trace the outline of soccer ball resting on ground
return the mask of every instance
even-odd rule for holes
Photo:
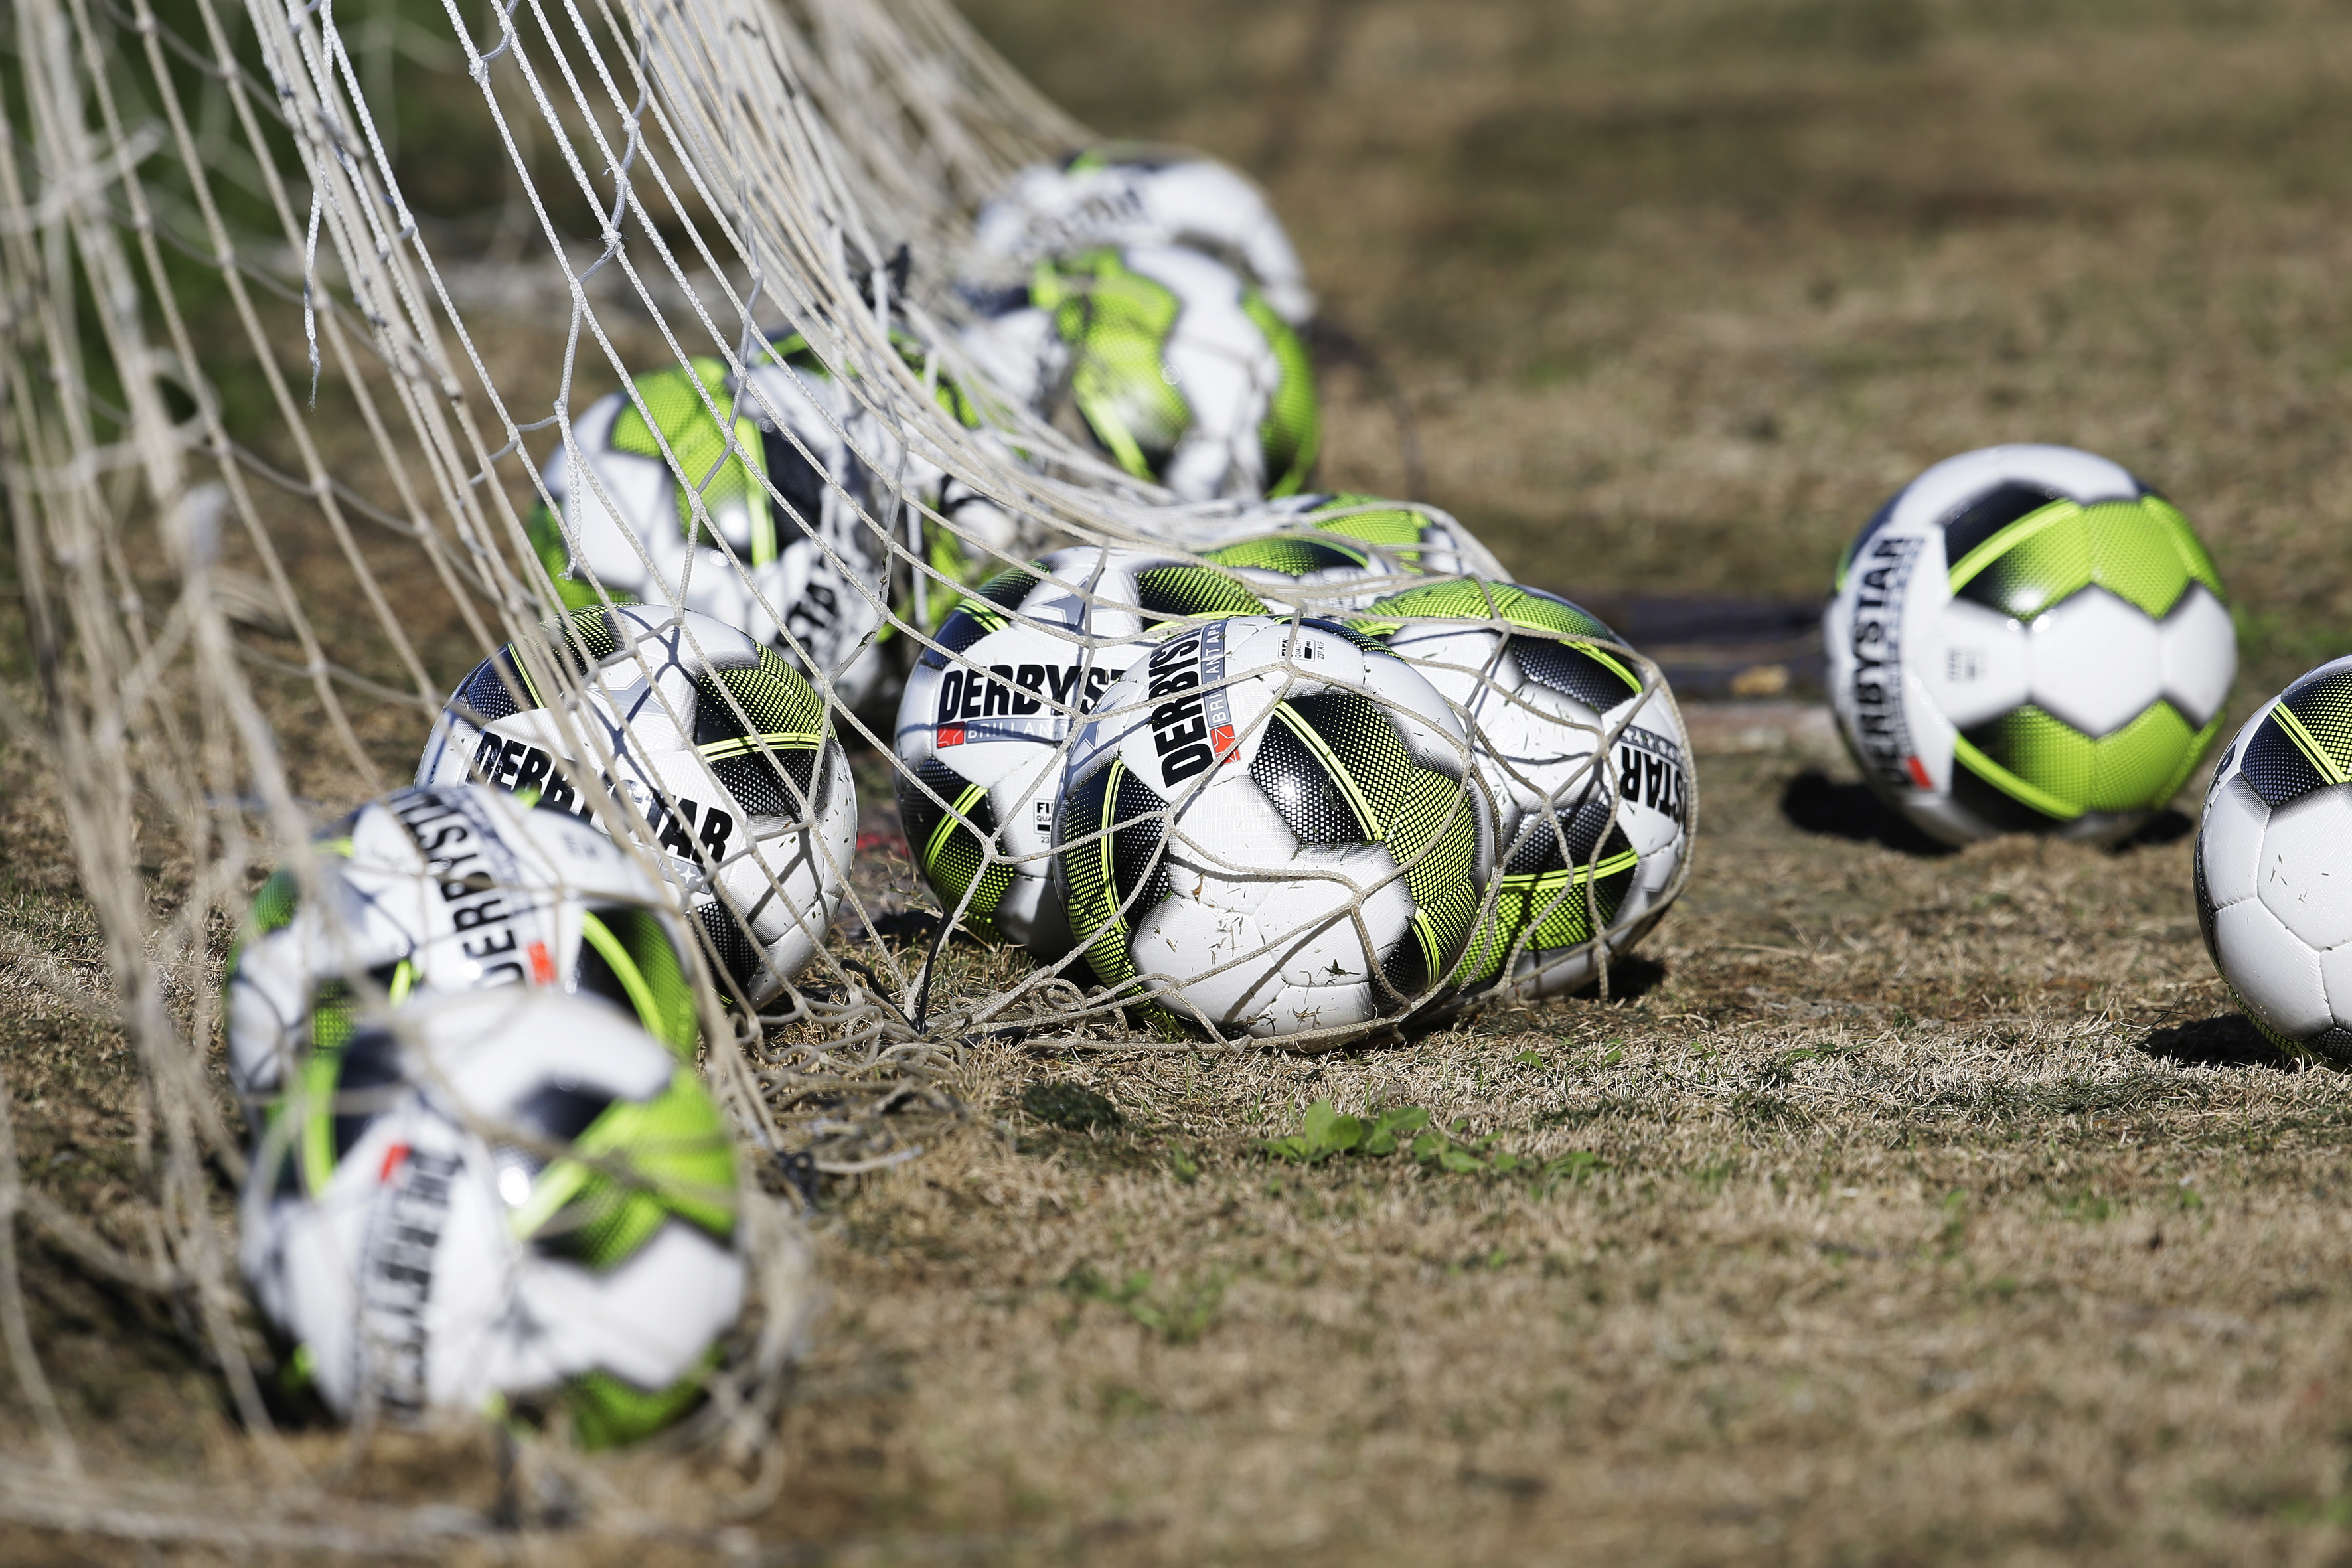
[[[1924,831],[1955,844],[2009,831],[2041,831],[2099,842],[2122,837],[2170,799],[2210,744],[2236,666],[2234,632],[2219,578],[2204,548],[2179,510],[2112,461],[2062,447],[2016,446],[1976,451],[1931,467],[1885,506],[1850,549],[1824,620],[1832,702],[1843,736],[1875,789]]]
[[[331,1410],[415,1423],[435,1414],[516,1415],[562,1405],[576,1439],[590,1447],[634,1439],[664,1426],[696,1400],[719,1340],[739,1315],[743,1291],[732,1147],[723,1119],[693,1071],[618,1012],[549,990],[504,986],[416,1001],[374,1018],[333,1049],[273,1111],[261,1136],[242,1203],[241,1263],[265,1316],[300,1348],[298,1362]]]
[[[1466,995],[1501,986],[1536,995],[1572,991],[1592,981],[1603,955],[1626,952],[1657,922],[1678,889],[1695,818],[1695,793],[1674,698],[1660,681],[1649,694],[1622,640],[1601,621],[1562,598],[1517,585],[1470,581],[1433,584],[1381,598],[1354,623],[1412,663],[1465,720],[1480,774],[1498,812],[1498,879],[1495,904],[1454,979]]]
[[[1430,997],[1456,967],[1468,943],[1494,863],[1493,816],[1460,723],[1425,678],[1370,639],[1335,624],[1246,617],[1186,626],[1136,657],[1126,676],[1098,700],[1072,752],[1049,874],[1082,955],[1072,973],[1149,1003],[1145,1011],[1223,1033],[1279,1037],[1340,1033],[1403,1015]]]
[[[577,612],[552,632],[537,663],[512,643],[467,678],[442,715],[419,764],[418,783],[478,782],[521,794],[646,849],[680,889],[723,978],[756,1007],[774,998],[817,949],[839,903],[854,844],[857,810],[849,766],[816,695],[774,650],[695,612],[634,606]],[[583,689],[575,699],[541,687],[561,659]]]
[[[2238,1001],[2264,1034],[2284,1048],[2341,1067],[2352,1067],[2352,659],[2343,658],[2305,675],[2251,718],[2225,752],[2208,791],[2196,846],[2194,884],[2199,918],[2209,952]]]

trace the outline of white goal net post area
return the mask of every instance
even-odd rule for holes
[[[242,1139],[204,1079],[219,1027],[222,961],[259,871],[286,863],[326,819],[408,784],[413,758],[466,671],[509,644],[513,675],[559,710],[588,687],[558,632],[566,604],[530,531],[551,455],[582,462],[574,420],[593,398],[649,371],[717,363],[730,394],[699,380],[713,426],[731,432],[780,327],[797,332],[842,395],[836,435],[881,481],[855,503],[887,571],[866,586],[880,626],[930,648],[940,613],[987,574],[1059,545],[1130,545],[1188,555],[1247,521],[1234,504],[1180,507],[1003,390],[958,344],[970,309],[950,280],[987,273],[971,241],[973,212],[1019,168],[1089,141],[936,0],[501,1],[435,17],[367,0],[16,0],[0,73],[0,447],[37,700],[8,702],[11,728],[49,756],[86,895],[103,931],[112,1000],[149,1087],[142,1154],[158,1172],[143,1242],[96,1227],[14,1184],[0,1194],[104,1268],[191,1292],[250,1426],[269,1426],[246,1363],[234,1256],[210,1172],[242,1170]],[[938,1072],[962,1042],[987,1035],[1115,1048],[1132,1037],[1115,996],[1047,963],[1020,973],[956,961],[945,937],[898,945],[845,865],[835,927],[782,999],[758,1007],[697,955],[707,1073],[748,1144],[766,1154],[811,1153],[806,1085],[880,1095]],[[395,174],[404,127],[388,80],[433,71],[480,128],[468,158],[503,183],[494,224],[420,210]],[[719,1416],[754,1430],[808,1289],[788,1202],[765,1200],[767,1319]],[[0,1324],[61,1466],[71,1460],[0,1250]],[[689,511],[754,599],[761,587],[709,521],[702,473],[663,447]],[[656,840],[646,801],[581,779],[620,842]],[[855,1171],[905,1155],[883,1132],[814,1148],[820,1168]],[[916,472],[948,476],[1010,530],[964,525]],[[572,724],[570,754],[608,765],[632,731]],[[892,737],[836,703],[829,722],[887,763]],[[1616,736],[1586,737],[1596,777]],[[821,696],[834,673],[804,658]]]

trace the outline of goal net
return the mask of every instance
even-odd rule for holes
[[[686,931],[703,1072],[736,1137],[747,1308],[675,1450],[724,1449],[748,1498],[782,1473],[767,1434],[814,1296],[804,1208],[815,1178],[881,1169],[917,1154],[894,1108],[948,1100],[963,1050],[1329,1048],[1559,976],[1528,961],[1549,942],[1605,987],[1608,954],[1672,900],[1687,855],[1640,872],[1629,812],[1695,826],[1683,738],[1656,670],[1599,627],[1518,602],[1492,557],[1442,513],[1374,501],[1183,503],[1008,374],[968,329],[1032,264],[975,244],[973,216],[1021,170],[1089,142],[937,0],[513,0],[434,12],[385,0],[16,0],[0,83],[8,147],[0,161],[0,440],[26,655],[5,703],[15,742],[41,757],[101,945],[101,990],[34,952],[26,961],[119,1028],[138,1072],[125,1103],[138,1191],[101,1210],[53,1194],[1,1149],[0,1334],[43,1447],[0,1450],[0,1514],[74,1528],[130,1530],[123,1479],[97,1480],[49,1386],[18,1279],[25,1237],[110,1280],[166,1296],[207,1345],[263,1465],[252,1497],[142,1492],[152,1532],[290,1545],[327,1539],[302,1511],[388,1413],[370,1405],[332,1462],[275,1434],[269,1362],[240,1276],[236,1191],[257,1146],[221,1081],[224,971],[264,873],[283,866],[312,901],[334,869],[305,847],[328,822],[421,781],[481,781],[569,812],[635,858]],[[1343,817],[1323,860],[1276,864],[1181,816],[1186,799],[1234,761],[1314,749],[1370,710],[1399,773],[1323,800],[1269,764],[1260,795],[1299,845],[1317,810]],[[1511,639],[1596,655],[1626,686],[1583,721],[1530,699],[1490,652]],[[1149,906],[1185,876],[1241,889],[1203,948],[1142,955]],[[1380,638],[1422,625],[1493,634],[1456,686],[1397,684]],[[1033,741],[1025,839],[942,749],[993,734]],[[1538,797],[1512,818],[1478,772],[1482,736],[1560,731],[1504,771]],[[1277,542],[1313,531],[1354,546],[1355,569],[1319,576]],[[1006,628],[1055,639],[1065,658],[992,661],[976,640]],[[601,458],[620,443],[667,487],[634,498]],[[405,1540],[428,1525],[398,1511],[346,1515],[336,1528]],[[1295,974],[1307,948],[1355,986],[1343,1005]],[[400,979],[357,978],[357,1007],[397,1021]],[[927,702],[925,752],[892,720],[901,686]],[[582,1505],[643,1523],[601,1475]],[[1275,887],[1309,889],[1297,922],[1275,919]],[[584,1464],[569,1448],[524,1444],[540,1466]],[[1280,1025],[1234,990],[1288,997]],[[1330,723],[1283,718],[1310,689]],[[667,747],[685,773],[634,770]]]

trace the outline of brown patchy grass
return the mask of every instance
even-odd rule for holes
[[[780,1500],[740,1519],[720,1503],[745,1478],[642,1458],[600,1463],[590,1483],[676,1523],[642,1542],[548,1534],[551,1491],[504,1481],[478,1439],[404,1439],[336,1495],[520,1510],[512,1555],[604,1561],[1495,1562],[2318,1561],[2352,1545],[2352,1431],[2342,1347],[2352,1330],[2352,1087],[2277,1060],[2230,1011],[2195,935],[2179,818],[2117,853],[2021,840],[1934,855],[1876,812],[1842,762],[1793,751],[1705,755],[1698,873],[1619,995],[1507,1011],[1407,1046],[1312,1058],[971,1050],[949,1080],[961,1110],[910,1106],[889,1136],[921,1160],[828,1189],[823,1220],[832,1301],[786,1422]],[[2352,605],[2337,538],[2352,360],[2342,170],[2352,124],[2331,75],[2352,44],[2352,16],[2312,0],[1719,0],[1187,2],[1148,10],[988,0],[976,17],[1048,89],[1104,131],[1191,140],[1259,171],[1293,222],[1334,318],[1379,346],[1414,405],[1433,488],[1530,579],[1571,591],[1816,593],[1832,553],[1888,489],[1937,456],[2001,438],[2061,438],[2108,450],[2169,489],[2203,528],[2243,609],[2252,698],[2333,650]],[[115,1032],[87,1016],[100,950],[31,751],[0,757],[0,1046],[28,1179],[117,1225],[149,1178],[109,1161],[139,1098]],[[61,1400],[97,1470],[221,1487],[250,1468],[215,1375],[173,1311],[32,1243],[27,1293]],[[1524,1163],[1509,1174],[1438,1173],[1398,1156],[1287,1164],[1262,1149],[1321,1099],[1345,1110],[1413,1103]],[[1329,479],[1392,487],[1397,454],[1367,387],[1339,385]],[[0,1525],[0,1561],[114,1562],[125,1542]],[[422,723],[388,710],[362,739],[394,775]],[[959,944],[950,963],[967,984],[1011,972],[1006,956]],[[340,801],[356,772],[314,757],[299,787]],[[464,661],[447,626],[423,626],[440,679]],[[175,1560],[259,1563],[271,1552],[196,1545]],[[298,1425],[296,1450],[322,1465],[337,1435]],[[22,1394],[0,1379],[0,1422],[29,1434]],[[314,551],[299,571],[321,594],[342,568]],[[877,891],[908,878],[879,853],[865,868]]]
[[[2289,1069],[2227,1013],[2184,904],[2185,838],[2110,852],[2015,841],[1932,858],[1801,828],[1824,796],[1869,826],[1858,793],[1793,756],[1708,758],[1709,858],[1628,1000],[1528,1007],[1401,1048],[1307,1058],[975,1057],[963,1090],[978,1115],[919,1163],[869,1181],[841,1204],[831,1263],[838,1300],[787,1435],[811,1484],[861,1497],[869,1531],[959,1538],[970,1554],[1148,1561],[1565,1560],[1629,1551],[1652,1561],[2301,1557],[2343,1525],[2344,1144],[2352,1102],[2342,1078]],[[1556,1174],[1455,1174],[1354,1155],[1301,1167],[1262,1152],[1320,1098],[1349,1110],[1414,1103]],[[1118,1108],[1118,1124],[1068,1131],[1023,1106],[1038,1080],[1085,1084]]]

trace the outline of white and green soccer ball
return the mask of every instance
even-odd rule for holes
[[[1265,606],[1233,577],[1184,560],[1134,549],[1080,545],[992,578],[949,617],[907,681],[895,728],[896,784],[901,822],[917,867],[942,907],[979,935],[1021,942],[1050,959],[1066,952],[1071,942],[1059,907],[1046,898],[1047,860],[1070,727],[1149,650],[1139,639],[1195,617],[1265,613]]]
[[[996,383],[1043,416],[1090,441],[1124,471],[1194,500],[1286,495],[1302,490],[1311,479],[1320,446],[1320,408],[1311,361],[1295,332],[1241,274],[1208,255],[1180,246],[1102,247],[1035,263],[1026,284],[968,330],[963,342],[973,362]]]
[[[1570,992],[1592,982],[1601,963],[1626,953],[1655,925],[1681,888],[1696,821],[1696,786],[1678,710],[1663,681],[1644,694],[1642,670],[1621,638],[1595,616],[1557,595],[1505,583],[1448,580],[1381,598],[1353,624],[1409,661],[1454,708],[1465,722],[1481,778],[1499,814],[1495,900],[1452,981],[1465,997],[1500,989],[1538,996]]]
[[[277,868],[253,900],[246,939],[233,959],[226,993],[231,1082],[249,1106],[278,1096],[314,1051],[340,1049],[369,1009],[427,997],[505,987],[553,989],[614,1006],[688,1061],[699,1034],[685,932],[655,878],[611,840],[562,812],[534,810],[510,795],[471,784],[400,789],[321,830],[309,847],[307,867]]]
[[[520,795],[646,850],[677,887],[719,972],[755,1008],[774,999],[821,945],[841,899],[854,847],[857,809],[849,766],[817,695],[773,648],[695,612],[643,605],[574,612],[535,652],[570,665],[583,689],[573,699],[541,688],[532,659],[509,644],[463,681],[436,725],[418,766],[418,784],[480,783]]]
[[[628,1441],[661,1429],[695,1402],[744,1298],[734,1159],[725,1121],[693,1070],[619,1012],[550,990],[509,986],[423,999],[367,1019],[339,1045],[317,1054],[269,1114],[242,1198],[240,1262],[264,1315],[297,1346],[294,1362],[334,1413],[414,1425],[452,1415],[508,1416],[565,1410],[574,1439],[590,1447]]]
[[[1332,623],[1244,617],[1185,626],[1148,650],[1097,703],[1072,752],[1049,875],[1080,954],[1072,974],[1135,999],[1146,1015],[1232,1036],[1333,1041],[1385,1019],[1400,1019],[1434,996],[1464,959],[1494,865],[1493,815],[1461,724],[1440,694],[1409,664],[1366,637]]]
[[[1043,258],[1104,246],[1182,246],[1215,257],[1246,278],[1273,310],[1294,328],[1305,328],[1315,313],[1315,300],[1295,247],[1260,188],[1228,164],[1184,149],[1113,142],[1083,150],[1058,162],[1030,164],[1016,173],[1002,194],[982,207],[975,225],[974,246],[980,256],[1026,267]]]
[[[2201,931],[2213,961],[2239,1003],[2263,1033],[2285,1050],[2340,1068],[2352,1068],[2352,658],[2338,658],[2305,675],[2251,717],[2223,755],[2209,787],[2195,849],[2194,892]]]
[[[2049,446],[2008,446],[1970,453],[1931,467],[1886,504],[1849,550],[1823,621],[1832,704],[1843,738],[1874,789],[1924,831],[1955,845],[2008,831],[2043,832],[2098,842],[2122,837],[2173,797],[2211,743],[2236,668],[2235,635],[2219,577],[2202,543],[2177,508],[2117,465],[2085,452]]]
[[[895,537],[958,583],[983,574],[976,564],[1013,543],[1014,525],[1000,510],[911,453],[857,401],[796,334],[767,345],[765,361],[740,379],[712,357],[646,374],[582,412],[541,476],[555,506],[535,509],[528,531],[562,603],[574,610],[611,601],[677,605],[708,615],[788,654],[832,700],[855,709],[887,677],[881,646],[898,571],[888,540]],[[902,492],[940,514],[908,528]],[[961,418],[970,413],[952,385],[940,388],[942,409]]]

